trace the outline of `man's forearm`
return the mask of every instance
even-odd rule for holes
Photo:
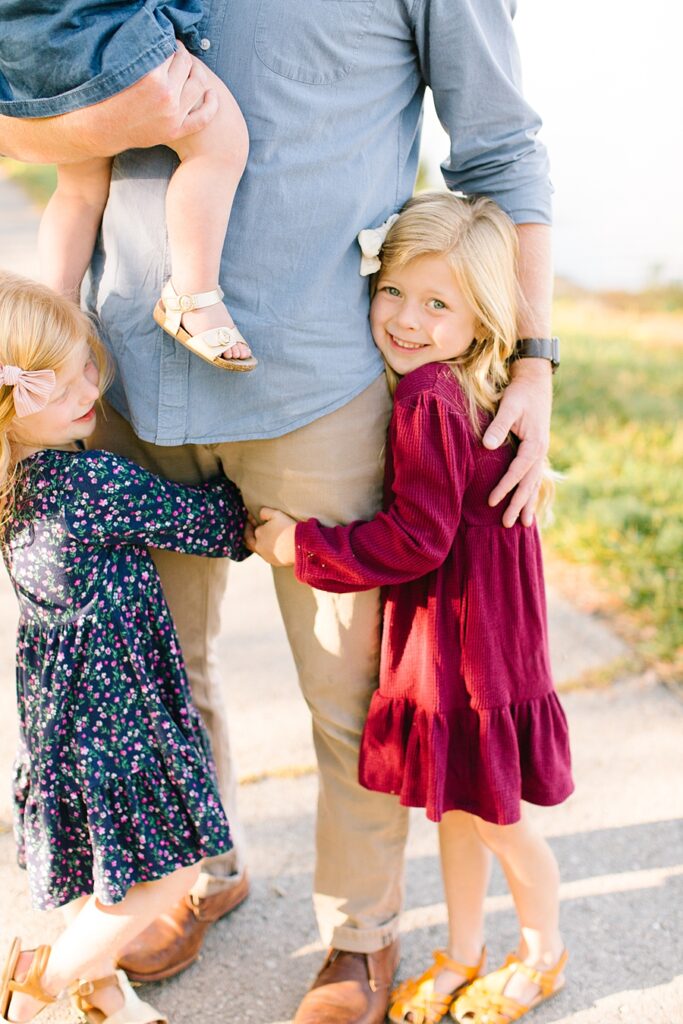
[[[0,116],[0,154],[28,163],[48,163],[67,164],[83,160],[92,155],[84,135],[79,129],[78,111],[66,115],[44,118],[33,118],[29,119]],[[111,153],[97,153],[98,157],[113,155],[113,149]]]
[[[551,314],[553,287],[552,230],[548,225],[528,223],[518,225],[519,251],[519,281],[524,302],[519,314],[519,337],[549,337],[551,332]]]

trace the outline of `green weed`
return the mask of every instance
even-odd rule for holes
[[[606,315],[591,333],[568,329],[563,335],[563,363],[556,382],[551,461],[566,477],[557,490],[554,523],[544,531],[550,550],[565,561],[597,567],[600,580],[622,605],[638,614],[640,651],[648,658],[674,664],[680,658],[683,647],[683,428],[681,421],[681,397],[683,393],[683,346],[654,344],[628,335],[615,336]]]

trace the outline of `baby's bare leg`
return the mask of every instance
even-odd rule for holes
[[[173,286],[178,294],[188,294],[212,290],[218,286],[220,262],[234,196],[245,166],[248,150],[248,136],[245,122],[234,98],[220,79],[208,71],[210,88],[218,95],[218,111],[210,123],[200,131],[170,144],[182,161],[170,180],[167,193],[166,212],[171,257]],[[223,303],[184,314],[183,325],[192,335],[213,327],[232,327],[233,321]],[[241,344],[226,350],[225,355],[234,359],[250,356],[248,347]]]
[[[89,265],[110,187],[111,160],[107,158],[94,158],[85,161],[58,166],[58,181],[56,189],[48,203],[41,221],[38,242],[42,280],[56,291],[78,302],[82,279]]]

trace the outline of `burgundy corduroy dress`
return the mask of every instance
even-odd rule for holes
[[[520,799],[545,806],[562,802],[573,791],[567,723],[552,682],[548,654],[546,612],[540,540],[536,527],[502,526],[503,506],[489,508],[487,498],[515,454],[510,445],[488,452],[470,427],[464,394],[449,367],[432,362],[403,377],[396,391],[387,447],[384,511],[369,522],[356,522],[344,527],[323,527],[315,519],[296,525],[296,574],[298,579],[324,591],[343,592],[383,587],[383,627],[379,689],[373,695],[361,745],[360,782],[367,788],[398,795],[404,805],[425,807],[428,817],[437,821],[447,810],[465,810],[493,823],[510,824],[520,819]]]

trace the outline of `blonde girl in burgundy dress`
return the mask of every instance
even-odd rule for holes
[[[541,546],[536,526],[502,526],[503,507],[489,507],[488,496],[514,456],[515,441],[489,452],[480,442],[508,380],[508,366],[517,338],[516,231],[504,213],[491,201],[439,193],[417,196],[392,221],[376,260],[364,254],[364,267],[377,273],[369,319],[395,391],[387,448],[384,510],[371,521],[331,527],[312,520],[297,524],[281,512],[266,508],[249,544],[272,564],[294,564],[298,579],[318,589],[340,592],[382,587],[384,603],[380,682],[372,700],[362,740],[359,773],[362,786],[397,796],[404,805],[425,807],[428,817],[438,822],[443,879],[449,915],[448,943],[422,975],[404,982],[393,994],[389,1017],[398,1024],[435,1024],[449,1012],[462,1024],[508,1024],[562,988],[566,955],[559,929],[558,866],[548,845],[529,820],[525,804],[552,805],[564,801],[573,790],[566,719],[553,686],[549,663]],[[512,893],[520,924],[520,943],[501,968],[485,975],[483,906],[493,854],[500,860]]]

